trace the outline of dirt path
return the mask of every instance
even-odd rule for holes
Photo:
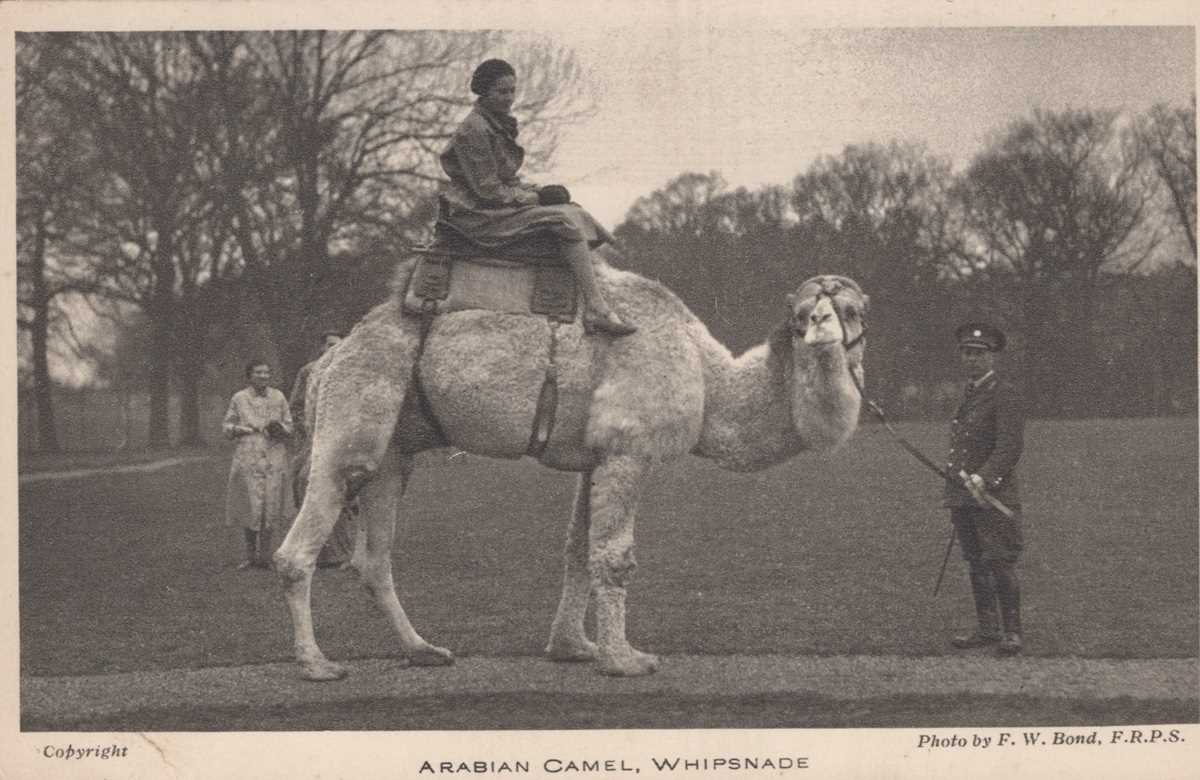
[[[120,473],[150,473],[174,466],[223,456],[207,454],[175,457],[146,462],[112,466],[84,468],[60,471],[44,472],[33,472],[20,475],[20,484],[31,484],[50,481],[61,481]]]
[[[668,656],[660,673],[647,677],[623,680],[601,677],[588,665],[556,664],[533,658],[466,658],[449,668],[405,668],[400,660],[364,660],[349,663],[350,676],[340,682],[317,684],[301,681],[291,663],[72,677],[24,677],[21,681],[21,718],[46,723],[102,719],[184,705],[197,708],[244,707],[259,709],[336,703],[364,699],[550,693],[585,697],[658,694],[723,697],[788,694],[821,695],[848,701],[899,695],[1018,695],[1073,699],[1194,700],[1200,687],[1197,659],[1129,659],[1030,658],[853,656],[846,657],[716,656]]]

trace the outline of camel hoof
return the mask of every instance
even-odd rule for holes
[[[319,682],[339,680],[347,676],[348,671],[345,666],[325,660],[307,662],[301,662],[301,677],[306,680]]]
[[[647,675],[656,672],[660,662],[658,656],[631,649],[629,652],[613,657],[601,660],[597,670],[602,674],[612,676],[630,677]]]
[[[597,647],[595,643],[584,639],[575,641],[553,641],[546,647],[545,652],[549,660],[557,662],[587,662],[595,660],[597,656]]]
[[[407,654],[408,663],[413,666],[449,666],[454,664],[454,654],[447,649],[430,645]]]

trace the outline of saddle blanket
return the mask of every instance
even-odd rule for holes
[[[570,322],[575,320],[578,296],[574,276],[570,268],[562,264],[534,264],[485,256],[461,256],[432,252],[421,255],[410,279],[404,300],[404,310],[414,314],[436,314],[469,309],[482,309],[506,313],[545,316],[561,322]]]

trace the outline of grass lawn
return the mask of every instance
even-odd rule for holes
[[[639,569],[630,592],[628,634],[642,649],[671,654],[942,654],[948,634],[971,623],[973,612],[962,561],[955,552],[940,597],[930,596],[948,537],[947,511],[938,508],[939,485],[877,426],[868,426],[842,451],[828,458],[802,457],[760,474],[732,475],[694,457],[664,468],[645,494],[637,528]],[[241,532],[222,523],[227,458],[220,457],[148,474],[129,473],[21,486],[19,512],[21,672],[33,675],[63,675],[251,663],[285,659],[291,655],[291,624],[274,574],[235,571]],[[1197,655],[1197,427],[1195,419],[1032,422],[1028,427],[1023,468],[1027,552],[1022,565],[1028,654],[1103,657],[1192,657]],[[575,478],[523,462],[501,462],[440,452],[424,455],[405,504],[395,555],[397,581],[406,610],[425,637],[462,655],[535,655],[541,652],[558,595],[564,529]],[[320,570],[313,588],[318,639],[330,658],[380,657],[395,653],[390,631],[353,574]],[[940,453],[946,444],[943,424],[908,424],[901,431],[927,452]]]

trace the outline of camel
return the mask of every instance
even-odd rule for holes
[[[631,645],[626,636],[626,588],[634,569],[634,520],[640,492],[657,465],[691,453],[736,471],[760,470],[805,450],[828,451],[848,440],[858,424],[867,296],[847,277],[819,275],[786,296],[786,315],[764,343],[735,358],[664,285],[600,261],[595,269],[605,296],[623,320],[637,324],[637,334],[617,339],[585,333],[579,322],[559,323],[541,317],[472,310],[441,314],[431,321],[419,357],[419,380],[413,366],[422,336],[421,321],[400,306],[412,261],[399,265],[395,294],[368,313],[342,342],[324,355],[310,376],[306,409],[312,445],[309,485],[298,516],[274,558],[293,621],[296,659],[305,680],[334,680],[346,675],[344,666],[327,660],[314,639],[311,609],[311,585],[315,561],[349,493],[358,496],[362,530],[353,565],[398,635],[400,649],[411,665],[449,665],[454,654],[423,639],[412,626],[394,590],[391,550],[399,506],[417,452],[444,446],[487,456],[515,459],[526,455],[539,396],[548,368],[557,374],[558,402],[553,427],[537,458],[545,466],[579,473],[574,509],[568,524],[561,595],[545,651],[552,661],[594,661],[601,674],[632,677],[656,671],[660,659]],[[584,632],[589,598],[594,602],[595,641]]]

